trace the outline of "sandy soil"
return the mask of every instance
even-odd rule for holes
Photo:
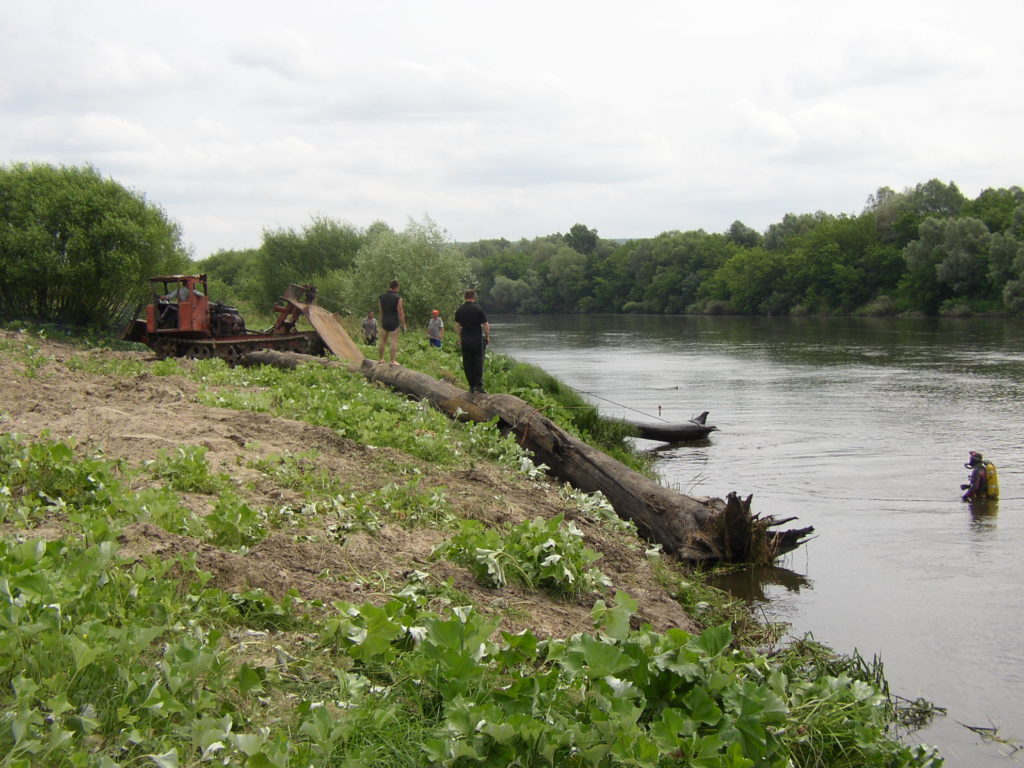
[[[18,333],[0,332],[0,430],[33,437],[48,429],[52,439],[74,437],[83,448],[102,448],[108,457],[123,457],[136,464],[182,444],[205,445],[210,468],[235,477],[251,505],[279,507],[304,503],[302,494],[280,486],[245,464],[266,455],[317,449],[319,465],[353,488],[367,489],[390,482],[386,467],[419,462],[386,449],[359,445],[325,428],[267,415],[201,406],[194,399],[199,385],[183,377],[122,378],[70,370],[65,364],[71,357],[94,355],[149,359],[146,353],[82,350],[57,342],[33,340],[47,360],[31,377],[21,355],[11,353],[25,341]],[[449,578],[482,609],[501,618],[501,629],[514,632],[527,627],[542,636],[563,636],[590,628],[589,612],[597,595],[570,603],[510,585],[498,591],[479,587],[465,569],[443,562],[427,562],[431,550],[443,537],[438,531],[387,526],[374,535],[354,534],[340,542],[306,528],[300,538],[289,532],[276,533],[242,556],[145,524],[130,525],[122,539],[124,551],[133,556],[196,553],[199,566],[215,575],[211,585],[233,592],[259,587],[278,597],[291,588],[309,600],[381,601],[414,570],[426,571],[441,582]],[[661,631],[674,626],[694,631],[695,625],[659,583],[644,553],[644,543],[624,538],[566,508],[552,483],[530,480],[486,465],[463,471],[441,471],[419,461],[424,487],[442,487],[450,503],[463,515],[505,524],[563,513],[584,532],[588,546],[603,555],[595,565],[640,603],[639,618]],[[184,502],[199,513],[211,508],[211,499],[200,494],[187,494]],[[59,535],[59,521],[35,531],[36,535]]]

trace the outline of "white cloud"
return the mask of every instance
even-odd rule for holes
[[[309,41],[304,35],[293,29],[270,30],[271,31],[235,44],[230,56],[231,60],[241,66],[258,70],[258,76],[265,71],[288,80],[295,80],[313,74],[315,70]]]
[[[149,129],[139,124],[122,118],[116,115],[99,113],[88,113],[73,118],[66,124],[62,123],[58,129],[66,133],[69,147],[86,152],[100,154],[111,152],[151,152],[159,149],[159,142]]]
[[[5,45],[0,51],[1,162],[38,161],[93,165],[164,206],[202,256],[216,249],[257,245],[263,228],[303,225],[316,213],[364,226],[380,218],[398,226],[427,214],[458,238],[537,236],[583,222],[609,237],[653,235],[667,229],[723,229],[736,218],[760,229],[792,210],[856,210],[879,185],[900,188],[936,177],[958,182],[966,193],[1023,182],[1024,160],[1017,149],[1024,122],[1019,76],[1024,60],[1015,32],[1024,20],[1024,5],[982,0],[968,11],[948,0],[830,6],[799,0],[767,4],[744,0],[711,8],[658,0],[640,0],[632,6],[575,0],[554,4],[532,0],[501,7],[462,0],[379,0],[371,4],[333,4],[300,0],[286,7],[259,0],[217,2],[97,0],[87,6],[65,0],[8,0],[0,6]]]

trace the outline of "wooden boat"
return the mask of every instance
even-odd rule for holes
[[[705,411],[698,416],[685,422],[679,423],[646,423],[625,419],[621,420],[636,429],[640,438],[650,440],[671,443],[687,442],[706,438],[710,432],[718,430],[717,426],[707,425],[706,420],[709,412]]]

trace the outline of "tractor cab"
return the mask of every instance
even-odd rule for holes
[[[153,294],[153,302],[146,307],[147,318],[146,323],[148,333],[155,333],[170,331],[209,333],[210,327],[209,300],[207,296],[207,275],[182,275],[160,276],[149,278]]]

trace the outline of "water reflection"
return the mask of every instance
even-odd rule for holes
[[[987,376],[992,373],[1011,377],[1020,372],[1024,359],[1019,350],[1023,328],[1019,321],[994,319],[914,318],[741,318],[618,316],[579,315],[544,318],[543,322],[557,326],[558,346],[574,348],[614,347],[697,355],[703,365],[710,354],[737,353],[742,357],[772,360],[779,363],[832,367],[844,365],[861,366],[904,367],[927,370],[939,362],[964,372],[980,369]],[[491,325],[512,326],[536,324],[536,318],[499,317]]]
[[[742,569],[717,574],[709,579],[708,583],[751,605],[767,603],[770,598],[765,588],[771,586],[780,586],[793,593],[798,593],[804,588],[813,587],[813,581],[806,576],[785,568],[776,566],[761,566],[752,568]]]
[[[996,519],[999,508],[998,499],[978,499],[968,502],[972,531],[979,532],[990,532],[994,530],[996,526]]]
[[[683,451],[690,448],[701,448],[710,446],[712,442],[708,436],[700,439],[675,443],[659,443],[655,444],[651,447],[644,448],[643,446],[650,446],[653,441],[641,441],[637,444],[640,449],[649,453],[659,455],[659,458],[679,458],[684,455]]]

